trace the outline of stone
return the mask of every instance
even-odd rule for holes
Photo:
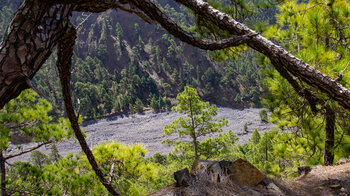
[[[339,184],[335,184],[333,185],[329,185],[329,189],[330,188],[334,190],[338,190],[342,188],[343,187]]]
[[[200,173],[207,171],[207,169],[208,169],[210,165],[212,165],[216,163],[216,161],[199,160],[195,160],[192,165],[191,174],[195,174]]]
[[[227,176],[229,175],[228,170],[229,167],[233,165],[232,164],[233,162],[222,160],[221,161],[215,162],[209,165],[207,169],[207,173],[213,176],[212,177],[213,182],[220,183],[221,179],[225,176]]]
[[[342,158],[340,159],[338,160],[340,161],[337,161],[336,165],[341,165],[347,163],[349,163],[350,161],[350,159],[348,158]]]
[[[271,182],[272,183],[269,183],[266,187],[267,190],[275,195],[279,195],[280,196],[285,195],[278,186]]]
[[[186,187],[189,186],[189,183],[191,179],[191,177],[189,173],[189,170],[187,168],[174,172],[174,177],[176,181],[176,185],[177,187],[184,186]]]
[[[304,173],[304,175],[306,175],[311,172],[312,168],[309,166],[301,166],[303,167],[298,167],[298,174],[300,175]]]
[[[243,185],[248,185],[253,186],[259,184],[261,181],[265,179],[265,175],[258,170],[257,168],[247,161],[242,159],[237,159],[237,160],[233,162],[231,167],[228,168],[228,172],[230,175],[230,179],[234,182]]]

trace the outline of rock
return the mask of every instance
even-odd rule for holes
[[[252,185],[250,186],[256,185],[262,181],[266,177],[259,170],[247,161],[242,159],[239,159],[233,162],[224,160],[218,161],[195,160],[192,166],[191,174],[196,175],[200,173],[207,173],[211,177],[212,181],[216,183],[220,183],[223,178],[228,178],[234,182],[243,185]]]
[[[341,158],[337,161],[336,165],[340,165],[350,162],[350,159],[348,158]]]
[[[211,165],[215,164],[217,162],[215,161],[199,160],[195,160],[192,165],[191,174],[195,174],[200,173],[207,171],[208,167]]]
[[[306,175],[311,172],[312,168],[309,166],[301,166],[303,167],[298,167],[298,171],[299,177],[303,172],[305,176]]]
[[[175,172],[174,173],[174,177],[176,181],[176,185],[177,187],[181,186],[185,186],[185,187],[189,186],[189,183],[191,179],[191,177],[189,173],[189,170],[186,168]]]
[[[334,190],[338,190],[342,188],[343,187],[339,184],[334,184],[336,185],[330,185],[329,187]]]
[[[266,187],[266,189],[274,195],[278,195],[280,196],[285,195],[277,185],[271,182],[272,183],[269,183]]]
[[[208,166],[207,170],[208,174],[211,174],[214,182],[220,183],[222,178],[229,175],[228,168],[231,167],[233,162],[229,161],[222,160],[218,162],[215,162],[212,164]]]
[[[234,161],[231,167],[228,168],[228,172],[230,175],[230,179],[234,182],[243,185],[248,185],[252,186],[256,185],[265,179],[265,175],[260,172],[257,168],[247,161],[242,159],[237,159],[239,160]]]

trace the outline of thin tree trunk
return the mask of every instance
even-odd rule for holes
[[[326,107],[326,111],[325,116],[326,120],[325,133],[326,136],[325,141],[324,162],[324,165],[333,165],[334,159],[334,142],[335,124],[335,114],[334,110],[330,107]]]
[[[193,131],[191,135],[192,135],[193,142],[195,154],[195,159],[198,160],[199,160],[198,150],[197,141],[197,137],[195,127],[194,117],[193,114],[194,116],[193,111],[191,99],[189,103],[190,109],[191,123],[192,131]]]
[[[0,152],[0,163],[1,179],[1,196],[7,196],[6,187],[6,167],[5,169],[6,165],[5,158],[3,155],[3,151],[1,149]]]
[[[198,160],[199,160],[198,149],[197,143],[197,139],[195,135],[193,138],[193,142],[195,154],[195,159]]]
[[[79,142],[81,147],[87,158],[90,164],[101,182],[112,195],[119,195],[115,190],[111,184],[111,183],[107,181],[99,167],[80,129],[79,123],[73,107],[70,88],[70,84],[71,74],[70,70],[72,61],[73,49],[75,42],[76,37],[76,33],[75,29],[72,25],[67,31],[64,38],[58,43],[57,56],[58,57],[57,62],[57,66],[59,73],[62,90],[64,102],[69,120],[74,131],[75,135]]]
[[[265,157],[266,159],[264,160],[268,161],[268,150],[267,139],[267,135],[265,138]]]

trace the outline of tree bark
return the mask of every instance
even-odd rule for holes
[[[327,106],[326,109],[325,117],[326,121],[325,131],[326,135],[325,142],[324,161],[324,166],[333,165],[334,159],[334,141],[335,123],[335,114],[334,110],[331,107]]]
[[[0,49],[0,109],[10,100],[18,96],[20,92],[29,87],[23,80],[27,78],[31,79],[52,52],[53,47],[56,45],[58,39],[63,36],[64,31],[67,27],[72,11],[82,11],[101,12],[111,8],[120,8],[120,3],[108,0],[94,1],[75,0],[67,1],[49,0],[45,1],[35,0],[27,0],[19,8],[10,24],[9,28]],[[264,54],[271,59],[272,64],[277,68],[284,69],[292,75],[299,78],[311,86],[326,94],[345,108],[350,110],[350,91],[335,80],[323,74],[306,63],[297,58],[281,47],[273,43],[246,26],[236,21],[228,15],[216,10],[207,3],[203,1],[195,0],[175,0],[188,7],[204,18],[211,21],[220,28],[229,32],[233,35],[243,36],[219,43],[205,41],[195,38],[181,29],[161,12],[156,7],[150,0],[128,0],[127,3],[134,6],[141,10],[148,16],[159,23],[172,34],[181,40],[197,47],[214,50],[228,47],[230,44],[237,45],[247,42],[250,47]],[[56,5],[56,3],[60,3],[65,5]]]
[[[335,80],[323,74],[303,61],[297,58],[283,48],[275,44],[261,35],[256,35],[248,42],[248,46],[265,55],[270,59],[275,68],[285,69],[294,76],[297,77],[309,85],[328,95],[332,99],[336,101],[346,109],[350,111],[350,91]],[[214,8],[204,1],[202,0],[174,0],[189,8],[202,17],[213,22],[215,24],[220,28],[227,31],[233,35],[253,35],[257,33],[245,25],[238,22],[228,15]],[[149,0],[142,0],[145,1]]]
[[[79,143],[89,162],[98,177],[101,182],[112,195],[119,195],[115,190],[111,184],[107,181],[99,167],[81,131],[78,123],[78,119],[75,113],[72,102],[71,95],[70,87],[71,71],[71,67],[73,51],[74,46],[76,37],[76,31],[73,25],[67,30],[64,38],[59,41],[57,48],[57,67],[59,71],[59,75],[62,89],[63,97],[68,117],[70,121],[76,137],[78,139]]]
[[[79,11],[102,12],[111,8],[120,8],[120,1],[102,0],[94,0],[90,1],[82,0],[26,0],[18,9],[13,18],[9,26],[8,30],[0,47],[0,109],[12,99],[18,96],[22,90],[30,87],[26,81],[33,78],[36,73],[51,54],[58,41],[64,37],[70,25],[69,19],[73,11]],[[197,47],[209,50],[216,50],[245,43],[252,48],[267,56],[275,67],[293,86],[299,94],[304,96],[311,103],[318,101],[314,99],[304,89],[297,85],[293,77],[297,77],[302,81],[326,94],[332,99],[336,101],[346,109],[350,111],[350,91],[335,80],[325,75],[301,60],[297,58],[281,47],[268,40],[251,29],[235,20],[228,15],[216,10],[203,0],[175,0],[186,6],[205,19],[211,21],[223,30],[225,30],[236,37],[220,41],[207,41],[198,39],[184,31],[164,14],[149,0],[126,0],[122,3],[129,3],[130,7],[135,6],[153,20],[157,21],[160,24],[170,33],[181,40]],[[71,102],[69,84],[70,72],[65,69],[60,73],[63,92],[66,96],[65,99],[66,109],[77,137],[92,166],[104,185],[108,187],[102,173],[98,168],[97,162],[90,157],[93,157],[80,130]],[[71,58],[71,53],[59,56],[65,56]],[[72,63],[70,62],[64,62],[69,59],[61,59],[63,63]],[[66,65],[58,63],[58,68],[62,67]],[[334,143],[334,124],[333,126],[333,145]],[[106,189],[113,192],[111,187]],[[65,44],[58,47],[61,48],[65,47]],[[69,46],[75,43],[67,43]]]
[[[4,164],[6,164],[5,160],[6,161],[3,155],[3,151],[1,149],[0,151],[0,163],[1,179],[1,196],[7,196],[6,187],[6,165]]]
[[[58,40],[63,36],[69,22],[69,18],[72,12],[73,6],[69,5],[49,5],[46,1],[36,0],[27,0],[19,7],[14,16],[5,35],[0,47],[0,109],[8,102],[19,95],[21,91],[29,87],[26,81],[28,79],[32,79],[36,73],[51,54]]]

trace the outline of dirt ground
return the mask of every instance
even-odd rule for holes
[[[341,196],[350,195],[350,160],[346,160],[348,162],[333,166],[315,166],[310,173],[306,174],[287,182],[283,183],[285,187],[291,190],[294,190],[297,195],[337,195]]]

